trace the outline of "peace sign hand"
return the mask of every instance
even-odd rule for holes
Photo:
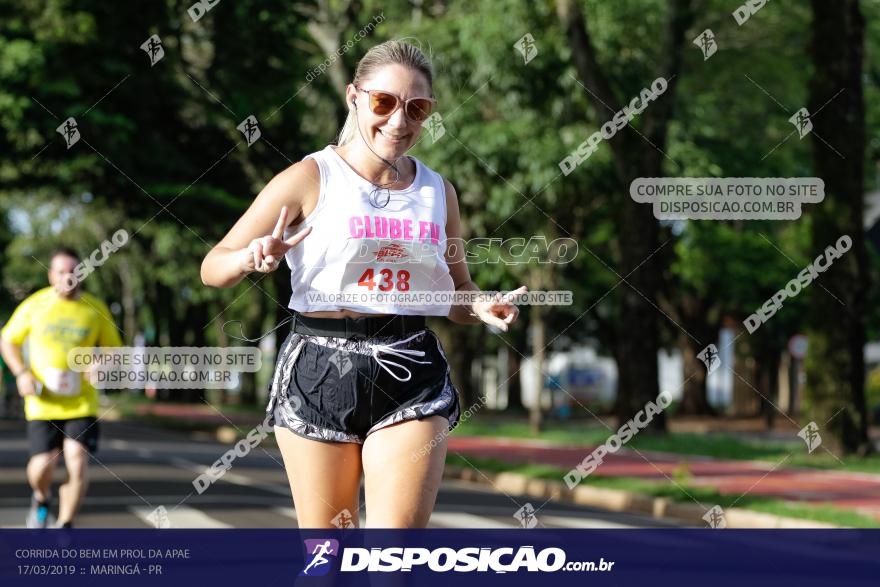
[[[245,269],[247,273],[254,272],[269,273],[276,270],[287,251],[299,243],[312,231],[312,227],[308,227],[287,239],[282,241],[283,234],[287,224],[288,208],[283,205],[275,227],[271,235],[253,239],[246,249],[247,253],[245,259]]]
[[[487,300],[475,302],[472,307],[474,313],[482,322],[496,327],[505,332],[508,330],[508,325],[513,323],[517,318],[519,314],[519,308],[509,300],[527,291],[526,285],[521,287],[505,294],[498,293],[492,298]]]

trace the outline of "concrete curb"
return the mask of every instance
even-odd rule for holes
[[[709,527],[703,517],[707,513],[700,505],[677,502],[661,497],[655,497],[628,491],[580,485],[571,490],[563,482],[531,478],[523,474],[507,472],[485,473],[468,468],[446,466],[443,478],[472,482],[490,486],[497,491],[513,495],[525,495],[538,499],[600,508],[611,511],[649,515],[655,518],[673,520],[690,526]],[[728,528],[767,528],[790,529],[819,528],[840,528],[841,526],[815,521],[786,517],[739,508],[726,508],[723,513]]]

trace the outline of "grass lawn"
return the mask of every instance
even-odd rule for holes
[[[653,435],[643,434],[635,436],[626,446],[648,451],[655,451],[738,460],[758,460],[775,464],[790,455],[786,467],[805,467],[880,474],[880,454],[865,457],[847,456],[839,459],[819,447],[810,455],[803,441],[796,437],[789,441],[775,441],[744,438],[722,433],[669,433],[665,435]],[[563,444],[597,445],[605,442],[612,432],[601,426],[586,427],[582,422],[572,423],[548,423],[546,430],[539,435],[533,434],[526,422],[508,421],[495,424],[470,420],[462,423],[454,430],[453,435],[467,435],[535,439]]]
[[[784,516],[859,528],[880,528],[880,522],[868,516],[831,506],[795,503],[754,495],[738,496],[721,494],[710,488],[690,486],[685,479],[676,479],[678,485],[664,482],[652,482],[634,478],[604,477],[592,474],[581,483],[601,488],[624,490],[656,497],[665,497],[677,502],[692,503],[696,500],[708,509],[715,504],[723,508],[734,507]],[[465,457],[449,453],[446,464],[466,468],[476,468],[486,473],[511,472],[545,480],[561,481],[567,470],[549,465],[535,464],[514,465],[493,459]]]

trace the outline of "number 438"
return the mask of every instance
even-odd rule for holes
[[[379,290],[385,292],[395,289],[399,291],[408,291],[410,287],[409,281],[410,277],[409,271],[405,270],[398,270],[396,276],[396,282],[394,272],[388,268],[382,268],[378,270],[378,276],[381,280],[376,284],[376,275],[373,268],[368,268],[361,276],[358,282],[358,286],[367,287],[369,291],[373,291],[374,287],[378,287]]]

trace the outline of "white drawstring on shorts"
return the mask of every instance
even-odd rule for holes
[[[379,365],[383,368],[396,379],[402,382],[409,381],[412,375],[411,371],[405,366],[397,362],[380,358],[379,353],[390,354],[416,363],[425,364],[430,364],[430,361],[418,361],[411,356],[424,356],[426,352],[412,349],[400,349],[395,346],[405,343],[420,335],[422,333],[417,333],[406,339],[387,344],[370,344],[373,356]],[[401,369],[407,373],[405,378],[398,377],[395,373],[388,365],[392,365]]]

